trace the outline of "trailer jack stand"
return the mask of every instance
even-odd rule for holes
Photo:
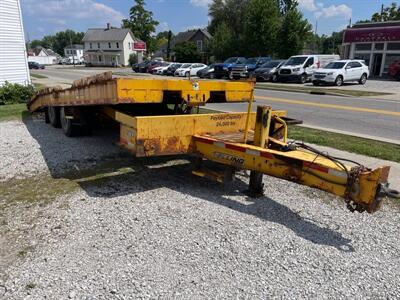
[[[263,174],[259,172],[253,171],[251,171],[250,174],[249,189],[244,192],[246,195],[252,198],[258,198],[264,196],[264,185],[262,182],[263,178]]]

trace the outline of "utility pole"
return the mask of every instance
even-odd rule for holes
[[[168,33],[167,49],[167,59],[169,62],[170,58],[170,45],[172,34],[171,30],[169,30]]]

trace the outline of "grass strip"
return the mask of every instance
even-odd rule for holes
[[[400,145],[363,138],[357,137],[315,129],[298,126],[293,126],[289,128],[289,138],[296,140],[334,148],[340,150],[346,151],[371,157],[392,161],[400,163]]]
[[[274,90],[294,92],[309,93],[313,92],[314,93],[319,93],[323,94],[326,93],[331,94],[351,96],[358,97],[369,97],[376,96],[391,95],[391,93],[377,92],[368,91],[350,90],[341,89],[323,88],[319,88],[299,86],[284,85],[274,84],[256,84],[256,88],[259,89]]]
[[[31,77],[38,79],[45,79],[49,77],[40,74],[32,73],[31,74],[30,73]]]
[[[23,104],[18,104],[0,105],[0,121],[4,121],[16,119],[22,119],[23,116],[30,113],[28,113],[26,104],[22,103]]]

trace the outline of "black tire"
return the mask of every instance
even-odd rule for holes
[[[364,85],[366,83],[367,79],[367,75],[365,73],[363,74],[362,74],[361,78],[359,80],[359,84]]]
[[[312,82],[314,86],[319,86],[319,82],[318,81],[314,81]]]
[[[271,81],[275,83],[278,82],[278,75],[277,74],[273,74],[271,77]]]
[[[307,76],[304,74],[302,74],[299,78],[299,83],[304,84],[307,82]]]
[[[340,74],[339,76],[337,76],[335,80],[334,85],[339,87],[343,85],[343,78]]]
[[[215,78],[218,79],[222,79],[222,76],[218,75],[215,75]]]
[[[44,112],[45,123],[48,124],[50,123],[49,115],[48,110],[49,109],[45,109]]]
[[[233,80],[234,78],[232,72],[233,71],[229,71],[227,76],[229,80]]]
[[[190,72],[186,72],[185,75],[185,77],[189,77],[190,76]]]
[[[215,78],[215,74],[213,72],[209,74],[209,77],[210,79],[214,79]]]
[[[47,108],[48,112],[49,121],[52,126],[56,128],[60,128],[61,127],[60,118],[60,108],[58,107],[50,106]]]
[[[60,119],[61,127],[64,133],[67,137],[73,137],[78,135],[79,134],[79,130],[78,126],[73,124],[73,119],[66,118],[66,111],[65,107],[61,107],[60,112]]]

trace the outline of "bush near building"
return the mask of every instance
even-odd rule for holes
[[[35,92],[34,86],[33,85],[29,85],[25,86],[23,85],[7,82],[6,81],[4,85],[0,87],[0,104],[3,105],[8,104],[25,103],[32,97]]]

